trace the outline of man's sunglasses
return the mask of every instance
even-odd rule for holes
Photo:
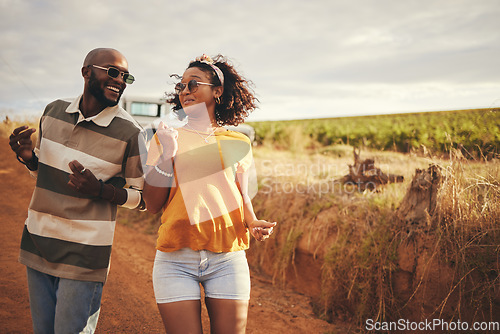
[[[208,85],[213,86],[213,84],[209,83],[199,82],[193,79],[186,84],[181,82],[180,82],[175,85],[175,91],[177,95],[179,95],[183,92],[187,85],[187,87],[189,92],[191,93],[195,93],[198,89],[199,85]]]
[[[96,65],[91,65],[94,67],[102,70],[106,70],[107,71],[107,75],[112,78],[116,78],[121,75],[125,83],[130,84],[132,84],[135,80],[134,76],[129,73],[120,71],[120,70],[114,67],[111,67],[107,68]]]

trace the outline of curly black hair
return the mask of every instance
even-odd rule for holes
[[[219,54],[213,58],[214,64],[223,72],[224,78],[223,93],[221,97],[220,103],[216,103],[215,110],[215,116],[217,124],[221,126],[226,125],[237,125],[244,122],[244,120],[257,106],[258,100],[255,96],[251,88],[252,82],[247,80],[237,73],[233,65],[229,62],[227,58]],[[196,60],[190,62],[188,68],[196,67],[206,73],[214,87],[221,86],[221,83],[214,69],[208,64]],[[182,121],[186,116],[181,106],[178,94],[174,93],[167,93],[167,102],[173,104],[172,109]]]

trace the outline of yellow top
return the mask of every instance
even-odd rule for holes
[[[253,161],[250,140],[244,135],[233,131],[219,130],[205,140],[206,134],[197,133],[188,129],[180,128],[178,140],[179,149],[174,159],[175,183],[171,189],[161,217],[161,224],[157,241],[157,249],[166,252],[170,252],[186,247],[196,250],[208,250],[214,252],[227,252],[247,249],[249,245],[249,233],[244,223],[243,199],[236,178],[236,173],[241,173],[249,169]],[[162,149],[156,136],[148,152],[148,165],[155,165]]]

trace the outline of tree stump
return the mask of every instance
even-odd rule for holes
[[[430,226],[430,220],[429,218],[433,216],[436,206],[437,193],[441,185],[442,181],[441,167],[437,165],[430,165],[427,170],[417,169],[415,175],[407,192],[396,212],[396,218],[409,230],[419,227],[426,228]]]
[[[404,176],[384,173],[380,168],[376,168],[374,160],[370,159],[361,160],[359,153],[354,147],[353,153],[354,155],[354,164],[349,166],[349,174],[344,176],[342,180],[343,184],[355,184],[360,191],[369,190],[376,191],[378,186],[389,183],[400,182],[404,182]]]

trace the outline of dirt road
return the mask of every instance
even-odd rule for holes
[[[117,224],[112,254],[111,268],[108,281],[105,286],[97,333],[165,333],[154,299],[151,277],[152,268],[155,251],[154,246],[154,236],[143,234],[129,227]],[[0,191],[2,198],[0,202],[0,218],[2,230],[0,234],[0,243],[2,247],[0,254],[0,333],[32,333],[26,280],[25,267],[17,262],[20,239],[28,206],[34,186],[34,181],[23,166],[16,161],[15,156],[11,151],[5,138],[0,138]],[[252,288],[247,333],[281,334],[286,333],[346,333],[346,327],[336,326],[315,318],[308,297],[274,286],[264,278],[252,274]],[[209,332],[208,315],[203,311],[203,322],[205,333]]]

